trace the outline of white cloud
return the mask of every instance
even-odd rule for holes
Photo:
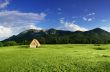
[[[88,21],[92,21],[94,19],[90,18],[89,17]]]
[[[85,21],[89,20],[85,17],[83,17],[83,20]]]
[[[12,33],[11,28],[6,27],[2,26],[0,26],[0,37],[7,37],[11,35]]]
[[[62,9],[60,8],[58,8],[58,11],[62,11]]]
[[[57,8],[58,12],[57,13],[58,15],[62,14],[62,8]]]
[[[42,28],[38,27],[37,27],[33,24],[31,24],[25,28],[29,29],[33,29],[42,30]]]
[[[83,17],[84,22],[85,21],[89,21],[87,22],[93,21],[93,18],[91,18]]]
[[[89,13],[88,16],[91,16],[97,14],[93,12],[94,13]]]
[[[78,26],[75,22],[74,24],[74,20],[73,22],[66,22],[62,19],[60,19],[60,23],[64,26],[59,27],[59,29],[62,29],[72,31],[86,31],[89,30],[83,27]]]
[[[6,5],[9,5],[9,0],[0,0],[0,8],[4,8],[8,6]]]
[[[106,21],[108,20],[105,19],[101,20],[101,22],[108,22]]]
[[[17,11],[3,11],[1,12],[0,13],[0,37],[6,38],[12,36],[10,35],[14,35],[20,33],[22,31],[29,29],[43,29],[41,28],[36,26],[36,22],[37,23],[45,19],[46,14],[44,13],[38,13],[40,14],[36,13],[25,13]]]
[[[97,13],[91,13],[87,14],[87,15],[82,17],[82,18],[84,21],[88,21],[89,22],[94,20],[96,18],[92,17]]]
[[[109,32],[110,32],[110,26],[106,26],[104,27],[100,27],[100,28],[105,30]]]

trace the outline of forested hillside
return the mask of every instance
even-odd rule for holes
[[[68,43],[73,44],[100,44],[98,43],[105,44],[110,43],[110,33],[102,29],[98,28],[95,29],[83,32],[81,31],[74,31],[76,32],[66,31],[53,29],[45,30],[38,30],[32,29],[24,31],[19,34],[15,36],[15,35],[3,41],[3,42],[10,41],[14,41],[20,44],[28,44],[32,41],[31,40],[35,38],[39,40],[40,43],[45,44],[70,44]]]

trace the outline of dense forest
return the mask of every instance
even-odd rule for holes
[[[15,35],[9,38],[2,41],[2,42],[7,43],[7,42],[9,43],[11,42],[17,44],[15,43],[25,45],[29,44],[32,40],[32,39],[36,38],[34,39],[38,39],[38,41],[42,44],[106,44],[110,43],[110,33],[102,29],[98,28],[95,29],[83,32],[81,31],[75,31],[75,32],[60,30],[53,29],[45,30],[38,30],[32,29],[24,31],[17,35]]]

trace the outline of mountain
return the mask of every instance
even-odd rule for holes
[[[45,30],[38,30],[32,29],[24,31],[19,34],[15,36],[15,35],[9,38],[4,40],[4,42],[7,41],[15,41],[20,44],[29,44],[31,40],[35,38],[39,40],[41,44],[42,43],[46,44],[44,43],[51,44],[65,44],[69,43],[78,44],[89,44],[104,43],[110,43],[110,33],[100,28],[95,28],[95,29],[83,32],[81,31],[75,31],[75,32],[60,30],[53,29]]]

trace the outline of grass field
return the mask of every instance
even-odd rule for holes
[[[0,50],[0,72],[110,72],[110,45],[97,45],[83,44],[85,45],[77,44],[64,44],[60,45],[43,45],[39,48],[34,49],[28,48],[25,46],[19,46],[1,47]]]

